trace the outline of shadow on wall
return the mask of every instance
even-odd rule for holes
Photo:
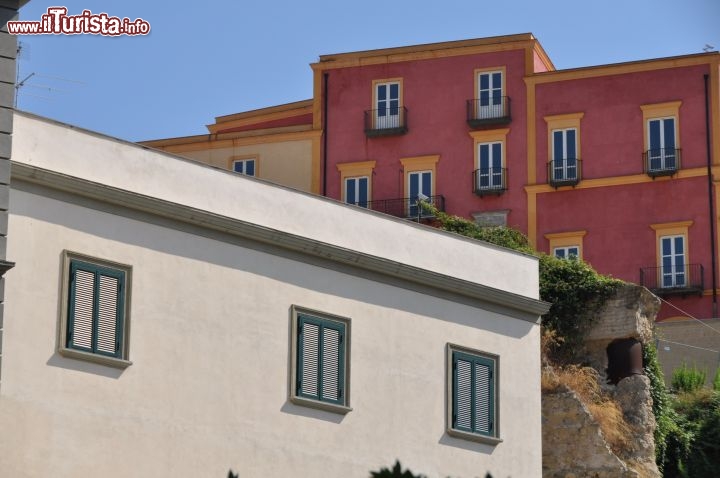
[[[325,269],[324,280],[313,283],[313,289],[319,292],[476,328],[515,338],[522,338],[532,331],[536,324],[523,320],[508,320],[504,314],[520,315],[487,303],[471,305],[483,307],[488,313],[479,315],[475,310],[468,308],[458,309],[461,305],[435,300],[426,300],[423,285],[417,285],[419,292],[403,289],[400,282],[395,283],[388,277],[311,257],[270,245],[148,214],[129,210],[26,183],[16,182],[13,186],[12,195],[20,195],[25,191],[61,201],[19,199],[14,201],[13,215],[23,216],[113,241],[246,272],[304,288],[308,288],[306,268],[300,267],[287,267],[287,260],[298,261]],[[334,280],[337,273],[353,274],[369,280],[356,283],[354,287],[343,286],[344,281]],[[386,283],[400,286],[396,294],[388,295]],[[68,209],[62,202],[84,207],[89,210]],[[164,228],[178,230],[177,235],[169,236]],[[207,247],[208,239],[217,241],[217,247]],[[247,248],[239,253],[237,246]],[[452,305],[455,312],[451,312],[447,305]],[[461,296],[450,297],[455,301]]]

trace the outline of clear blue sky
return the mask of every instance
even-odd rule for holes
[[[352,1],[300,0],[173,2],[126,0],[70,0],[63,2],[32,0],[21,11],[22,20],[39,20],[49,6],[66,5],[69,14],[80,14],[84,9],[119,17],[142,18],[152,25],[149,36],[121,37],[44,35],[19,37],[23,48],[19,64],[19,79],[35,73],[19,92],[17,108],[131,141],[207,133],[206,127],[218,116],[311,98],[313,73],[308,65],[324,54],[530,32],[538,38],[558,69],[697,53],[708,43],[720,52],[720,0],[543,0]]]

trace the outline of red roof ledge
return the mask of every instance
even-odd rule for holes
[[[206,126],[211,133],[223,133],[268,128],[287,126],[306,125],[312,125],[312,112],[313,100],[309,99],[296,102],[243,112],[222,116],[215,117],[216,122]]]

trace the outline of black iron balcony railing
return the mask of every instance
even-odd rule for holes
[[[394,216],[403,218],[416,219],[420,218],[424,220],[433,216],[419,206],[417,198],[392,198],[394,199],[373,200],[355,204],[356,205]],[[444,196],[439,195],[429,197],[423,202],[430,204],[440,211],[444,212],[445,208]]]
[[[646,173],[651,177],[666,176],[674,175],[680,168],[681,158],[681,149],[661,148],[659,149],[652,149],[643,153],[643,161]]]
[[[666,295],[679,294],[683,295],[690,294],[702,294],[704,290],[704,269],[702,264],[686,264],[662,267],[648,267],[640,269],[640,284],[644,286],[659,296]]]
[[[473,189],[474,193],[480,196],[489,195],[498,195],[507,190],[507,168],[489,168],[487,169],[478,169],[473,172]]]
[[[553,160],[548,163],[548,183],[555,188],[563,186],[574,186],[578,184],[581,178],[581,160],[574,158],[566,158],[561,160]]]
[[[397,135],[404,134],[408,131],[407,114],[407,108],[403,107],[389,107],[381,109],[370,110],[364,111],[364,125],[366,136],[370,137],[390,135]]]
[[[496,125],[511,123],[510,97],[506,96],[488,98],[467,100],[467,122],[470,127],[476,128],[488,125]]]

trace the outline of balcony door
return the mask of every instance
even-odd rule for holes
[[[503,101],[502,80],[502,72],[498,71],[496,72],[486,72],[478,74],[478,104],[477,119],[498,118],[504,116],[502,101]]]
[[[401,127],[400,108],[400,86],[399,82],[389,82],[387,83],[378,83],[376,86],[375,125],[375,129],[389,129]]]
[[[675,121],[675,118],[660,118],[648,120],[648,142],[649,148],[648,152],[649,164],[649,169],[652,171],[672,170],[676,169]]]
[[[553,166],[552,168],[553,180],[558,181],[573,180],[577,180],[577,131],[573,128],[553,131]]]
[[[408,202],[408,217],[414,217],[423,212],[418,210],[418,205],[417,205],[420,195],[424,195],[428,198],[432,198],[432,171],[416,171],[408,173],[408,189],[409,193]]]
[[[478,145],[479,150],[478,155],[477,187],[482,190],[487,189],[497,189],[503,187],[502,174],[502,142],[495,142],[493,143],[483,143]]]
[[[687,282],[685,258],[685,236],[666,236],[660,238],[661,258],[661,283],[663,288],[676,287],[685,287]]]

